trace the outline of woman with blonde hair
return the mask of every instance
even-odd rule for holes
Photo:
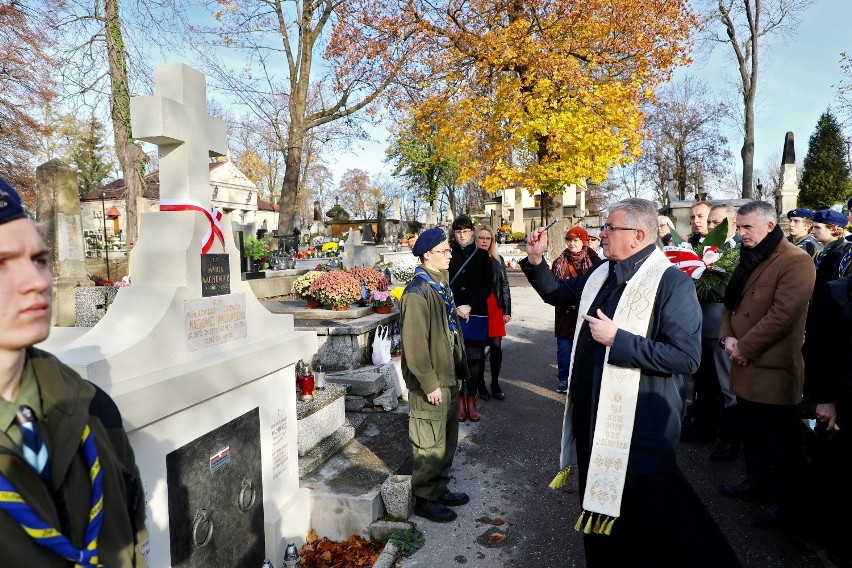
[[[511,300],[508,279],[503,258],[499,255],[494,233],[491,227],[487,225],[479,225],[476,230],[476,246],[488,252],[491,261],[494,281],[494,289],[487,299],[489,361],[491,373],[491,395],[498,400],[505,400],[505,395],[498,382],[502,363],[502,338],[506,336],[505,326],[511,319]],[[490,398],[489,393],[485,386],[483,377],[478,387],[480,399],[486,400]]]

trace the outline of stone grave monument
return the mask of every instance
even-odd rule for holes
[[[107,390],[119,405],[141,472],[145,493],[149,541],[141,544],[149,566],[261,566],[265,557],[280,567],[287,542],[301,545],[309,528],[310,510],[309,491],[298,486],[297,425],[294,365],[300,359],[309,360],[316,351],[316,333],[294,331],[293,316],[273,315],[262,306],[240,276],[239,254],[230,232],[230,221],[210,206],[208,153],[225,154],[224,122],[207,114],[205,77],[182,63],[154,68],[155,95],[131,98],[132,129],[137,138],[158,145],[160,158],[161,211],[143,214],[139,239],[130,256],[133,272],[132,286],[120,289],[107,314],[88,332],[65,343],[43,345],[82,375]]]
[[[75,325],[75,293],[78,288],[88,288],[94,285],[86,273],[81,213],[76,171],[61,161],[55,159],[36,167],[37,189],[37,215],[40,227],[40,231],[50,253],[53,278],[53,307],[51,324],[55,326],[70,327]]]
[[[793,132],[786,132],[781,167],[780,187],[776,193],[776,210],[778,211],[782,226],[785,230],[789,226],[789,221],[786,216],[787,212],[797,207],[797,202],[799,191],[796,162],[795,158],[794,137]]]

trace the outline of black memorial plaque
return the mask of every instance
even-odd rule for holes
[[[230,294],[230,279],[229,254],[206,254],[201,256],[201,270],[202,296],[205,297]]]
[[[172,567],[201,568],[217,567],[256,568],[262,565],[265,557],[265,543],[263,525],[263,494],[262,487],[259,409],[254,409],[209,433],[166,455],[171,563]]]

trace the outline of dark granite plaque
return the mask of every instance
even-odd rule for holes
[[[256,568],[261,566],[265,557],[265,543],[263,527],[263,497],[261,473],[260,429],[259,410],[255,409],[166,455],[171,561],[172,567],[207,568],[215,566]]]
[[[206,254],[201,256],[201,270],[202,296],[205,297],[230,294],[230,279],[229,258],[229,254]]]

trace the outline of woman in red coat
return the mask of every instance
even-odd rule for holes
[[[476,246],[488,252],[492,265],[494,281],[494,288],[487,300],[489,360],[491,375],[491,395],[498,400],[505,400],[505,395],[498,382],[502,363],[502,338],[506,336],[506,330],[505,326],[511,319],[511,300],[507,275],[503,258],[498,254],[496,242],[492,228],[487,225],[479,225],[476,232]],[[479,385],[479,397],[487,401],[490,397],[485,387],[483,378],[483,383]]]

